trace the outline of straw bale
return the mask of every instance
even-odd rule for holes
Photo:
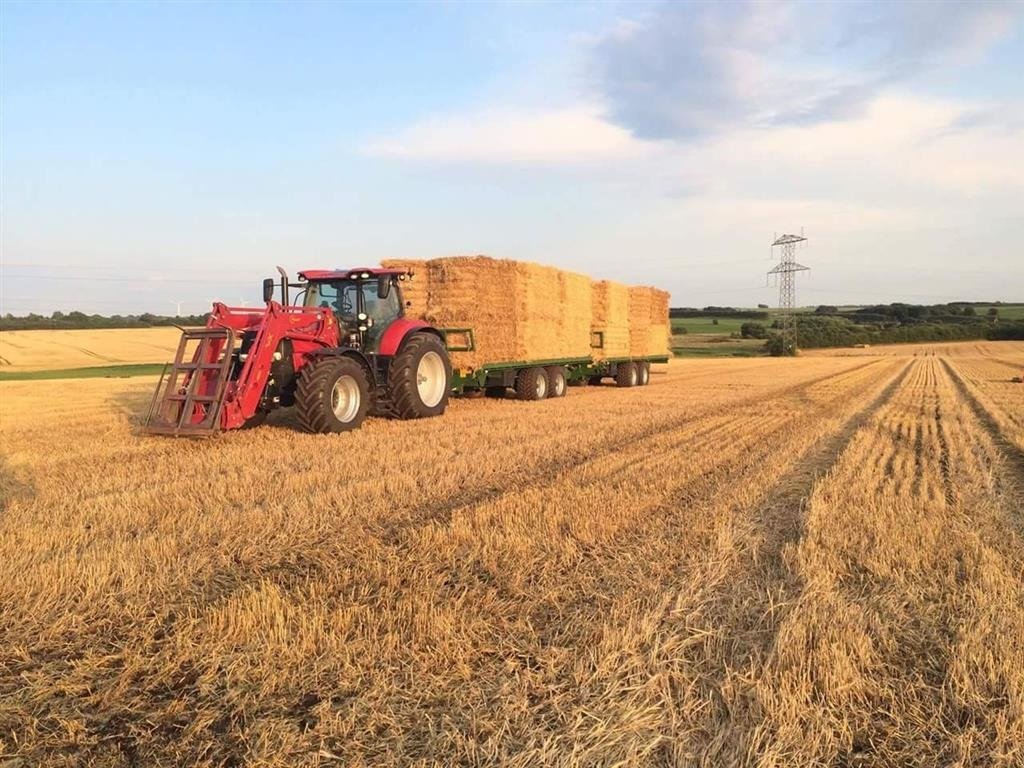
[[[659,355],[669,355],[670,338],[669,304],[670,298],[670,293],[651,287],[650,324],[646,346],[646,355],[650,356]]]
[[[592,314],[591,329],[594,334],[603,333],[603,346],[592,350],[593,357],[598,360],[630,356],[629,317],[629,299],[628,288],[624,285],[606,280],[593,282],[592,299]]]
[[[493,259],[482,256],[467,256],[434,259],[428,262],[430,292],[426,319],[434,325],[444,328],[473,328],[476,350],[469,352],[452,352],[452,362],[454,368],[473,369],[487,362],[498,362],[524,359],[517,335],[521,305],[518,295],[518,264],[514,261]]]
[[[655,288],[651,288],[651,309],[650,320],[652,325],[668,325],[670,294],[666,291]]]
[[[426,315],[429,287],[429,276],[426,260],[398,259],[386,259],[381,261],[381,266],[388,269],[400,269],[412,274],[400,284],[403,298],[407,305],[405,311],[407,317],[423,319]]]
[[[641,357],[649,355],[648,349],[650,341],[649,333],[651,324],[652,289],[645,286],[632,286],[628,288],[629,326],[629,339],[630,357]]]

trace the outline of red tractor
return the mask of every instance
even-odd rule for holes
[[[260,424],[273,409],[295,405],[300,426],[311,432],[341,432],[357,428],[369,413],[412,419],[439,415],[446,409],[451,385],[451,365],[442,332],[424,322],[406,317],[400,284],[408,276],[399,270],[372,268],[330,271],[310,270],[299,273],[299,283],[291,283],[280,267],[280,304],[272,298],[278,283],[269,277],[263,284],[264,310],[232,307],[216,302],[204,329],[184,329],[174,362],[165,370],[153,398],[145,430],[151,433],[178,435],[208,435],[218,431]],[[291,288],[299,290],[294,303],[288,302]]]

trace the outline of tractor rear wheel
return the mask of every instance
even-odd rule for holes
[[[439,338],[429,333],[415,333],[404,345],[392,361],[389,379],[390,400],[395,414],[401,419],[413,419],[437,416],[445,411],[449,397],[451,385],[451,367],[447,350]]]
[[[595,375],[588,378],[588,382],[590,386],[597,386],[601,385],[603,381],[603,377]]]
[[[517,398],[521,400],[534,401],[545,399],[548,395],[549,390],[547,373],[543,367],[521,369],[516,376],[514,388]]]
[[[637,385],[641,386],[645,386],[649,383],[650,375],[650,366],[649,362],[644,361],[636,363],[638,377],[637,380]]]
[[[619,387],[632,387],[636,385],[638,380],[638,374],[637,367],[633,362],[619,363],[616,368],[616,385]]]
[[[317,433],[337,433],[357,429],[365,419],[370,403],[370,388],[366,370],[356,361],[347,357],[325,357],[309,363],[300,370],[296,392],[296,410],[300,425],[307,431]]]
[[[549,397],[565,397],[567,389],[567,376],[566,369],[561,366],[549,366],[546,370],[548,381],[548,389]]]

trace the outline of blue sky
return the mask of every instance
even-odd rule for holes
[[[259,279],[279,263],[290,269],[374,263],[384,257],[481,253],[538,261],[606,277],[667,287],[675,305],[774,303],[775,292],[765,284],[772,233],[805,228],[811,240],[799,258],[814,268],[798,291],[800,303],[1024,299],[1024,3],[726,3],[116,4],[4,3],[0,7],[2,313],[79,309],[90,312],[205,311],[211,299],[256,301]]]

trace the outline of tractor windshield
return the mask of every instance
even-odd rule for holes
[[[358,283],[351,281],[340,281],[338,282],[319,282],[311,283],[306,291],[304,303],[306,307],[318,307],[329,308],[336,314],[343,325],[352,325],[356,323],[358,311]]]
[[[310,284],[306,292],[304,305],[308,307],[327,307],[334,311],[342,327],[349,332],[357,331],[361,325],[367,328],[363,333],[363,346],[370,350],[375,350],[380,336],[390,323],[402,314],[402,307],[399,293],[393,285],[384,297],[379,294],[379,284],[377,280],[345,280],[333,282],[315,282]],[[371,322],[360,323],[359,314],[364,314]]]

